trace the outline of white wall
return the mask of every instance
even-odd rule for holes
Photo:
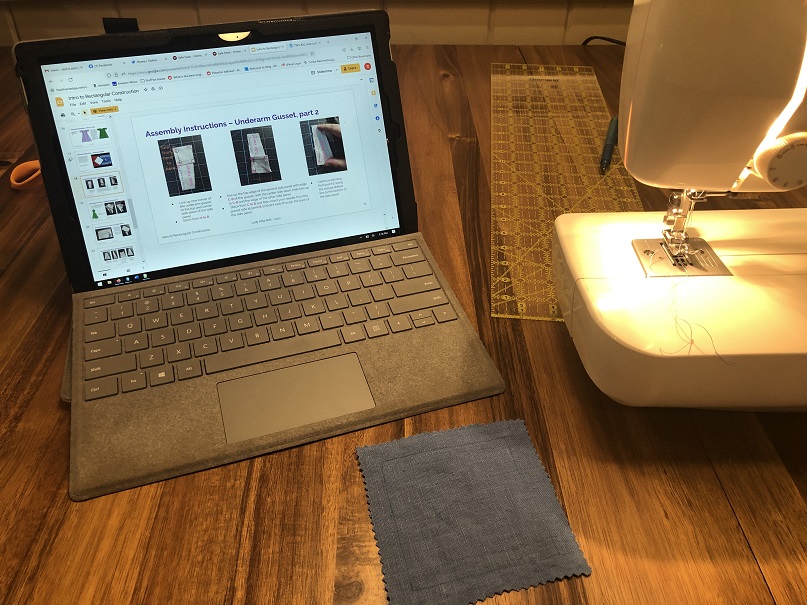
[[[278,17],[370,8],[384,8],[390,15],[393,44],[578,44],[591,35],[602,35],[625,40],[632,0],[348,0],[333,2],[321,0],[238,0],[231,2],[208,0],[173,0],[160,2],[156,0],[0,1],[0,45],[10,45],[17,39],[30,39],[103,33],[101,17],[137,17],[141,29],[149,29]]]

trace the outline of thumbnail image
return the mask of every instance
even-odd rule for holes
[[[208,191],[212,190],[202,139],[200,135],[173,138],[157,141],[162,161],[169,196],[184,195]]]
[[[111,167],[112,163],[111,154],[107,152],[102,153],[97,153],[91,154],[91,163],[94,168],[105,167]]]
[[[100,219],[122,214],[127,214],[128,210],[127,203],[124,199],[116,201],[92,202],[90,206],[91,215],[92,219]],[[119,217],[124,219],[128,217]]]
[[[106,127],[85,126],[71,129],[71,138],[74,146],[79,146],[88,147],[92,145],[108,144],[111,139],[108,126]]]
[[[232,142],[241,185],[244,186],[281,180],[281,176],[277,151],[271,125],[254,128],[231,131]]]
[[[309,175],[315,175],[347,170],[347,166],[342,138],[342,127],[337,116],[328,118],[300,122],[302,140],[305,152]]]
[[[99,241],[110,239],[114,238],[113,230],[110,226],[96,229],[96,236]]]
[[[121,232],[122,236],[126,237],[132,235],[132,230],[130,225],[126,224],[121,224],[120,227]]]
[[[118,172],[107,172],[102,174],[94,175],[90,177],[86,176],[82,178],[84,187],[84,195],[87,197],[94,197],[105,196],[113,194],[118,194],[124,190],[121,184],[120,176]]]

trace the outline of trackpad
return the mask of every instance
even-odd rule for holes
[[[218,383],[218,390],[227,443],[232,443],[303,426],[371,408],[375,405],[357,355],[353,353]]]

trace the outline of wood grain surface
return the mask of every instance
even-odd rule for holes
[[[663,603],[807,603],[807,413],[774,414],[642,409],[619,406],[599,392],[585,373],[563,323],[489,318],[490,62],[519,62],[594,66],[609,107],[616,113],[622,50],[615,47],[400,46],[393,50],[399,69],[421,227],[424,237],[508,384],[505,394],[82,503],[68,500],[69,407],[58,399],[70,316],[70,294],[44,190],[11,191],[7,173],[0,177],[0,313],[3,323],[0,356],[0,603],[160,603],[383,604],[387,596],[354,448],[422,432],[511,418],[524,419],[589,564],[593,575],[500,595],[485,602],[494,605],[561,603]],[[19,98],[7,48],[0,55],[0,156],[13,160],[35,158],[32,137]],[[803,192],[739,201],[740,207],[807,206],[807,194]],[[664,194],[640,186],[646,209],[663,209]]]

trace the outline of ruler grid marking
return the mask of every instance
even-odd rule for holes
[[[551,268],[553,222],[558,215],[567,212],[642,211],[642,205],[633,180],[624,168],[617,150],[606,176],[599,173],[599,159],[610,116],[593,70],[589,67],[510,64],[491,64],[491,316],[498,317],[550,320],[561,320]]]

